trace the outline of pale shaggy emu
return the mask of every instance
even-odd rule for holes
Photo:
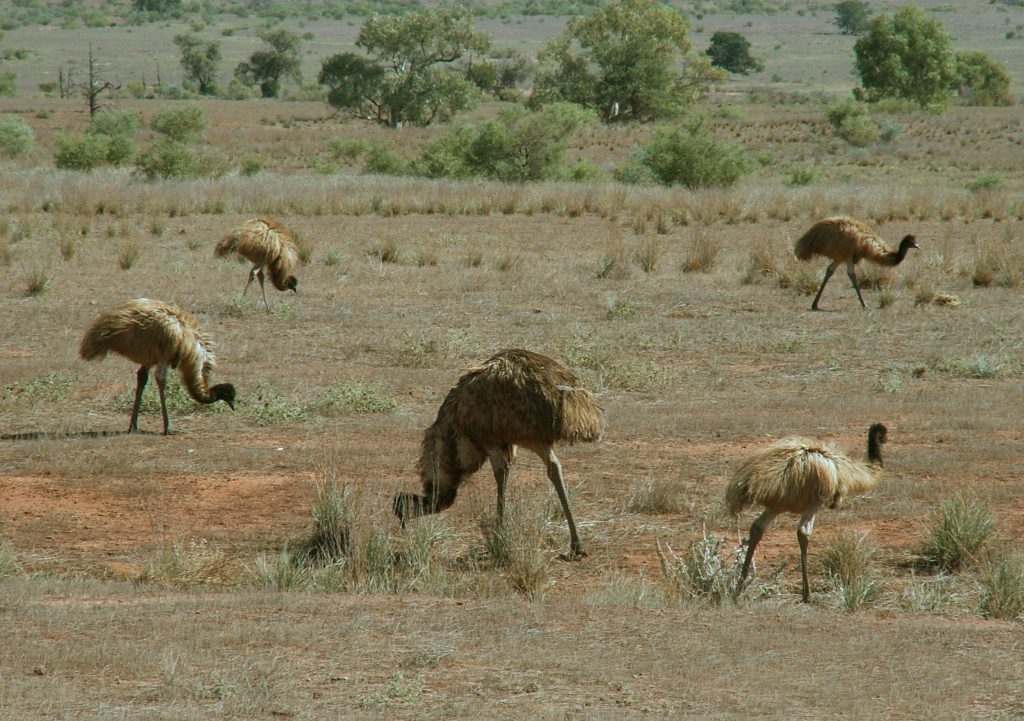
[[[235,253],[253,263],[242,296],[244,296],[254,277],[259,281],[266,309],[270,311],[264,285],[264,267],[269,273],[271,281],[276,289],[280,291],[291,290],[297,293],[297,280],[292,273],[298,262],[298,255],[293,234],[282,225],[271,219],[260,218],[247,221],[221,239],[215,247],[214,254],[219,257]]]
[[[555,360],[526,350],[509,349],[498,352],[478,367],[464,374],[446,396],[433,423],[424,434],[419,461],[419,470],[424,495],[401,493],[394,498],[393,509],[404,525],[407,519],[440,511],[452,505],[460,485],[489,458],[497,486],[497,514],[499,521],[503,518],[506,486],[517,446],[531,450],[545,462],[548,476],[558,496],[570,533],[570,559],[585,556],[568,502],[561,465],[553,450],[556,442],[596,441],[603,436],[605,425],[603,411],[573,373]]]
[[[168,368],[177,368],[188,394],[198,402],[208,404],[222,399],[234,410],[235,390],[231,384],[224,383],[209,387],[208,378],[215,365],[210,341],[191,314],[175,306],[155,300],[142,298],[126,302],[101,314],[88,329],[80,343],[79,354],[83,360],[101,359],[112,351],[140,365],[137,375],[137,384],[129,431],[137,431],[140,406],[150,367],[154,366],[161,404],[165,434],[171,433],[165,394]]]
[[[794,249],[796,257],[801,260],[809,260],[815,255],[828,257],[832,261],[827,268],[824,278],[811,306],[811,310],[818,310],[818,304],[825,286],[838,266],[844,262],[847,266],[847,272],[862,307],[866,309],[855,273],[855,266],[864,259],[876,264],[890,267],[898,265],[903,261],[909,249],[918,247],[914,235],[906,235],[902,240],[898,249],[894,251],[887,247],[868,225],[846,216],[828,217],[816,223],[802,236],[797,240]]]
[[[729,512],[737,516],[746,506],[757,505],[765,509],[752,524],[745,558],[736,594],[742,590],[757,545],[771,521],[780,513],[789,512],[801,515],[797,535],[801,551],[801,564],[804,602],[810,601],[807,568],[807,548],[816,515],[822,507],[837,508],[845,497],[870,491],[880,483],[882,468],[882,445],[887,441],[887,429],[882,423],[875,423],[868,430],[867,463],[853,461],[830,444],[814,439],[792,437],[779,440],[753,454],[738,469],[726,488],[726,502]]]

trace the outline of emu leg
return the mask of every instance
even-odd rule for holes
[[[582,547],[571,511],[564,483],[562,467],[553,450],[549,448],[546,457],[547,472],[549,479],[554,486],[564,513],[570,534],[570,552],[567,557],[568,560],[576,560],[587,556]]]
[[[128,432],[138,432],[138,419],[143,393],[148,380],[149,366],[141,366],[137,373],[137,384],[134,404]]]
[[[164,428],[164,435],[170,435],[170,425],[165,393],[167,377],[168,367],[162,364],[156,366],[154,374],[157,383],[162,411]]]
[[[854,264],[850,261],[847,265],[847,272],[861,305],[863,309],[866,309],[866,305],[862,297],[858,282],[856,277]]]
[[[838,262],[833,262],[828,266],[823,280],[815,297],[811,307],[812,310],[818,310],[818,304],[825,286],[835,271],[838,265]]]
[[[744,586],[754,554],[756,548],[764,533],[776,514],[766,509],[752,524],[749,537],[747,541],[748,546],[740,578],[733,594],[738,596]]]
[[[509,477],[511,462],[514,452],[509,445],[504,445],[489,452],[489,458],[496,481],[497,491],[497,503],[496,512],[499,523],[503,521],[505,506],[505,498],[507,483]]]
[[[802,589],[802,601],[806,603],[810,600],[807,566],[807,550],[809,539],[813,529],[817,509],[816,507],[805,511],[801,518],[797,531],[798,541],[800,545],[801,553]]]
[[[243,290],[242,294],[244,297],[248,289],[253,280],[257,277],[257,273],[261,270],[262,266],[260,265],[254,265],[251,269],[248,275],[247,282]]]
[[[265,305],[267,311],[270,312],[269,303],[268,304],[265,288],[265,278],[264,273],[262,267],[258,270],[257,276]]]

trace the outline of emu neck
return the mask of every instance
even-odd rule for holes
[[[899,265],[905,258],[911,246],[909,243],[901,243],[897,251],[887,254],[887,264],[894,266]]]
[[[869,462],[876,465],[881,466],[883,465],[882,449],[882,444],[877,433],[873,432],[869,434],[867,454]]]

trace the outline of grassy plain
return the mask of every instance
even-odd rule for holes
[[[892,142],[855,150],[831,134],[821,104],[744,100],[748,79],[707,106],[715,134],[739,141],[763,162],[732,191],[631,188],[608,182],[516,186],[363,176],[331,155],[329,138],[395,139],[395,134],[340,121],[318,103],[204,101],[207,152],[231,169],[252,153],[266,160],[263,173],[145,184],[126,171],[56,173],[49,160],[54,134],[84,125],[80,103],[25,95],[0,102],[34,126],[37,149],[0,173],[0,475],[0,619],[0,716],[13,719],[398,718],[1020,718],[1020,621],[985,617],[985,558],[948,573],[917,562],[936,508],[958,494],[980,501],[995,516],[990,558],[1019,558],[1024,527],[1022,286],[1024,282],[1019,109],[954,109],[942,116],[914,113],[891,116],[903,129]],[[414,487],[419,437],[460,372],[501,347],[528,347],[564,359],[599,393],[610,423],[604,442],[560,451],[588,559],[573,564],[556,560],[569,542],[540,463],[521,452],[510,488],[535,540],[529,569],[495,563],[485,540],[494,500],[493,480],[481,471],[448,512],[401,531],[389,513],[392,493]],[[812,605],[800,605],[795,519],[781,518],[759,546],[754,583],[737,603],[685,598],[673,574],[676,560],[717,540],[725,578],[752,517],[728,518],[720,501],[731,471],[754,448],[782,434],[820,435],[859,457],[873,421],[889,425],[885,484],[876,492],[821,515],[811,542]],[[200,409],[177,393],[172,412],[176,435],[164,438],[153,397],[139,422],[147,433],[125,436],[135,370],[119,357],[88,365],[75,357],[82,332],[100,310],[137,295],[174,301],[195,312],[219,344],[216,378],[238,386],[239,409]],[[891,273],[872,272],[863,312],[845,278],[832,279],[817,314],[807,310],[824,265],[792,261],[792,241],[816,219],[839,212],[874,221],[890,241],[913,231],[922,248]],[[213,243],[239,221],[269,213],[296,229],[312,258],[298,270],[300,295],[272,293],[270,315],[253,296],[239,300],[246,267],[212,258]],[[387,549],[378,574],[336,568],[303,575],[278,559],[310,536],[319,485],[347,487],[361,545]],[[849,533],[870,542],[870,592],[852,613],[843,588],[826,573]],[[606,168],[623,161],[648,130],[593,127],[574,139],[570,153]],[[434,130],[405,130],[400,149],[411,154]],[[969,191],[979,174],[998,174],[1001,187]],[[120,101],[150,117],[162,101]],[[800,167],[814,171],[806,186],[788,182]]]

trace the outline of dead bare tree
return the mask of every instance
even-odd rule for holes
[[[89,47],[87,74],[87,80],[82,90],[88,104],[90,119],[92,119],[101,107],[100,96],[105,92],[120,89],[120,84],[108,80],[105,76],[105,68],[106,64],[102,64],[94,57],[91,43]]]

